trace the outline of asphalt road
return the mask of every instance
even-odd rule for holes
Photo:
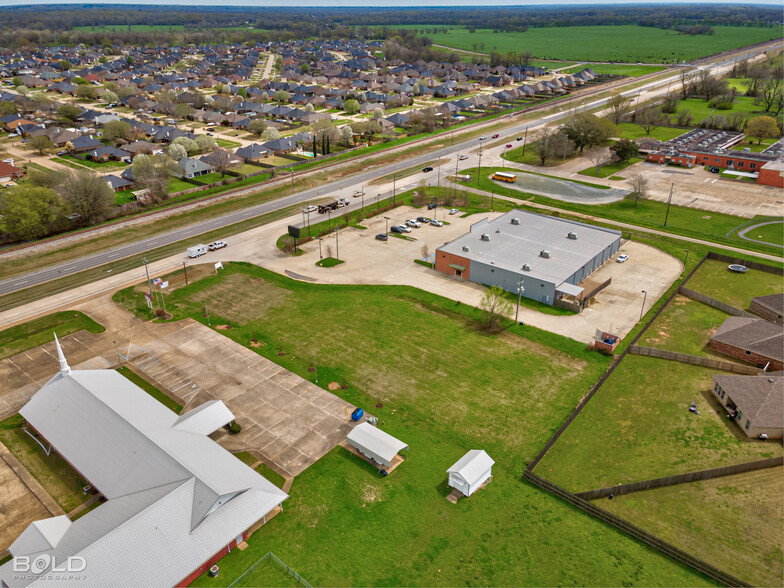
[[[444,148],[389,165],[376,167],[322,186],[234,212],[189,226],[164,233],[130,244],[103,251],[61,264],[30,272],[0,281],[0,295],[6,294],[131,256],[143,256],[146,251],[193,237],[193,244],[198,244],[196,236],[288,206],[307,203],[312,200],[362,186],[374,179],[444,158],[451,158],[461,151],[474,150],[479,146],[476,139],[457,142]],[[509,140],[543,124],[549,124],[566,117],[576,110],[588,110],[605,105],[609,97],[584,103],[575,108],[564,107],[563,111],[525,122],[504,131],[504,139]],[[643,92],[657,89],[663,93],[663,87],[669,87],[669,82],[679,82],[679,76],[675,75],[621,93],[629,98]],[[395,188],[401,192],[416,186],[423,177],[434,178],[432,171],[427,177],[420,174],[408,177]],[[725,59],[720,62],[699,67],[700,69],[727,68],[732,65],[734,59]],[[376,193],[365,195],[365,206],[375,203]],[[354,198],[350,210],[354,210],[359,202]]]

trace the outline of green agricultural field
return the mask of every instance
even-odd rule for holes
[[[528,327],[511,326],[502,334],[487,334],[480,328],[478,310],[408,287],[318,285],[294,281],[249,264],[231,263],[223,272],[175,290],[166,302],[176,319],[189,316],[201,322],[203,304],[218,310],[211,312],[211,324],[227,323],[235,328],[220,332],[247,346],[252,338],[266,343],[255,350],[309,380],[313,353],[318,359],[319,383],[346,383],[342,397],[379,417],[381,427],[411,445],[407,460],[387,478],[338,447],[295,479],[285,510],[249,541],[249,548],[222,559],[220,578],[201,577],[196,585],[227,585],[268,551],[275,553],[315,585],[493,584],[564,585],[584,584],[587,577],[600,584],[705,584],[702,577],[519,480],[523,469],[608,364],[608,358],[586,351],[584,345]],[[454,506],[446,501],[446,468],[472,447],[484,447],[497,462],[492,483],[477,495]],[[143,300],[130,288],[115,294],[115,300],[146,318]],[[251,586],[265,581],[252,573],[242,581]],[[401,325],[409,325],[404,336],[397,336]]]
[[[710,36],[700,35],[692,36],[658,28],[633,25],[616,26],[596,26],[531,28],[525,32],[502,32],[494,33],[492,29],[477,29],[474,34],[464,27],[452,27],[447,33],[427,34],[433,43],[466,50],[487,53],[493,50],[501,52],[518,51],[530,51],[534,57],[541,59],[559,59],[581,61],[608,61],[654,63],[677,63],[756,43],[780,38],[782,32],[777,28],[714,26],[715,35]],[[421,29],[428,25],[402,25],[395,28]]]
[[[687,284],[689,288],[705,294],[741,309],[748,309],[752,297],[778,293],[782,292],[782,284],[783,278],[779,275],[772,274],[752,269],[745,273],[737,273],[729,271],[727,263],[708,259],[691,278]]]
[[[560,71],[563,73],[576,73],[586,68],[589,68],[599,74],[621,75],[624,76],[637,77],[654,73],[667,69],[662,66],[652,66],[623,64],[587,63],[589,64],[582,64]]]
[[[779,586],[783,585],[782,523],[783,481],[780,467],[754,472],[662,488],[615,497],[613,501],[601,500],[599,506],[614,513],[735,576],[756,586]]]
[[[119,24],[115,25],[99,25],[77,26],[72,30],[92,32],[104,32],[108,33],[115,32],[155,32],[180,31],[184,31],[184,25],[167,25],[163,24],[157,25],[140,25],[142,24],[130,25]]]
[[[0,332],[0,360],[52,341],[54,331],[61,338],[80,330],[86,330],[91,333],[102,333],[105,328],[83,313],[78,311],[62,311],[40,317]]]
[[[741,463],[782,455],[782,444],[748,439],[733,422],[726,418],[726,412],[710,391],[715,370],[667,360],[633,355],[628,355],[538,465],[536,473],[569,490],[577,492],[671,475]],[[693,401],[701,415],[688,411]]]

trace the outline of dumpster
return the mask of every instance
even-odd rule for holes
[[[362,408],[356,408],[352,413],[351,417],[353,421],[359,421],[363,416],[364,412]]]

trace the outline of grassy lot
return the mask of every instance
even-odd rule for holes
[[[782,455],[782,444],[748,439],[736,424],[725,417],[726,413],[710,391],[714,370],[666,360],[628,355],[539,464],[537,473],[569,490],[580,491],[757,460]],[[693,401],[701,415],[695,415],[687,410]]]
[[[203,184],[209,184],[222,181],[231,176],[225,176],[218,172],[211,173],[196,177],[194,179],[199,182]]]
[[[579,172],[579,174],[591,177],[605,178],[610,176],[614,176],[630,166],[643,160],[643,158],[637,157],[632,157],[627,162],[621,163],[613,163],[601,166],[597,175],[596,167],[592,166]]]
[[[261,171],[264,169],[247,163],[236,167],[231,168],[232,171],[240,174],[245,175]]]
[[[114,197],[114,201],[116,206],[121,206],[136,200],[132,190],[125,190],[123,191],[115,192]]]
[[[187,182],[179,178],[172,178],[169,182],[169,193],[172,194],[181,191],[194,188],[196,185]]]
[[[741,309],[748,309],[752,297],[778,293],[782,292],[782,276],[751,269],[742,274],[729,271],[726,263],[715,260],[707,260],[689,281],[686,286]]]
[[[745,238],[771,243],[776,243],[780,245],[784,245],[784,222],[780,222],[757,227],[745,234]]]
[[[764,113],[764,107],[760,105],[754,105],[754,98],[743,96],[736,96],[731,109],[727,110],[720,110],[709,105],[708,101],[698,98],[691,98],[679,101],[677,107],[677,113],[669,116],[673,122],[677,120],[678,113],[688,110],[693,117],[693,122],[695,125],[702,120],[711,116],[727,116],[734,113],[741,113],[748,119]]]
[[[236,588],[267,586],[273,586],[279,588],[300,588],[303,586],[276,562],[269,558],[254,567],[252,573],[231,585]]]
[[[230,148],[236,148],[241,146],[241,143],[234,141],[229,140],[215,137],[215,142],[219,147]]]
[[[599,74],[622,75],[624,76],[637,77],[661,71],[667,68],[660,66],[650,66],[626,64],[616,64],[590,63],[575,66],[566,70],[560,70],[564,73],[577,73],[584,69],[589,68]]]
[[[4,359],[27,350],[52,341],[54,331],[61,338],[83,329],[91,333],[102,333],[105,328],[83,313],[78,311],[61,311],[31,320],[25,323],[0,331],[0,359]]]
[[[160,390],[126,366],[122,366],[115,370],[135,384],[172,411],[178,414],[181,412],[183,407]]]
[[[125,168],[128,164],[116,161],[98,162],[91,160],[77,158],[69,155],[51,158],[53,160],[65,165],[76,168],[81,167],[101,171],[112,171]]]
[[[459,173],[473,176],[470,185],[489,192],[494,189],[496,194],[556,207],[565,210],[585,212],[608,219],[656,229],[664,229],[664,220],[667,207],[666,203],[651,200],[641,201],[635,206],[631,199],[607,204],[587,205],[565,202],[542,196],[534,196],[494,182],[483,176],[477,185],[475,178],[476,168],[470,168]],[[749,219],[713,212],[707,214],[702,210],[672,205],[670,209],[666,230],[675,234],[712,240],[718,243],[726,243],[760,251],[780,254],[782,249],[771,246],[758,245],[753,242],[740,240],[735,236],[729,238],[725,236],[738,227],[747,223]],[[510,168],[493,168],[499,171],[521,172]]]
[[[684,296],[678,295],[657,319],[639,343],[643,345],[671,351],[712,358],[725,361],[732,360],[725,355],[714,352],[709,348],[710,337],[729,315],[702,303],[690,299]]]
[[[537,58],[550,59],[564,59],[582,61],[610,61],[656,63],[676,63],[780,37],[780,29],[774,28],[713,26],[715,34],[711,36],[701,35],[692,36],[658,28],[633,25],[614,26],[544,27],[531,28],[525,32],[495,32],[491,29],[477,29],[474,34],[464,27],[451,27],[447,33],[426,34],[434,43],[455,48],[485,52],[496,50],[502,52],[528,50]],[[420,29],[428,25],[399,25],[394,28]]]
[[[23,430],[24,420],[22,416],[18,414],[0,422],[0,440],[25,468],[66,512],[69,512],[87,500],[82,490],[87,482],[60,455],[53,451],[47,456],[43,448]]]
[[[627,122],[623,122],[616,126],[619,130],[617,134],[619,138],[638,139],[636,138],[647,137],[654,140],[668,141],[685,133],[689,129],[684,129],[668,127],[659,127],[655,129],[648,135],[642,127],[634,123]]]
[[[601,506],[656,535],[755,586],[781,586],[783,582],[782,534],[781,530],[783,495],[781,467],[755,472],[657,489],[615,497],[614,501],[603,500]]]
[[[524,147],[522,142],[518,143],[518,146],[505,152],[501,157],[506,160],[530,165],[541,166],[541,162],[536,148],[538,141],[530,141],[533,135],[529,135],[528,140]],[[580,155],[576,152],[564,158],[562,157],[549,158],[546,162],[544,167],[550,167],[560,165],[579,156]]]
[[[145,25],[141,24],[129,25],[124,25],[119,24],[115,25],[97,25],[77,26],[72,29],[92,32],[124,32],[128,31],[137,32],[151,32],[180,31],[184,30],[184,25],[169,25],[165,24],[155,25]]]

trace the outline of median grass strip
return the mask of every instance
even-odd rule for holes
[[[85,330],[94,334],[103,332],[105,328],[83,313],[78,311],[61,311],[31,320],[22,324],[0,331],[0,360],[52,341],[54,331],[61,338],[81,330]]]

